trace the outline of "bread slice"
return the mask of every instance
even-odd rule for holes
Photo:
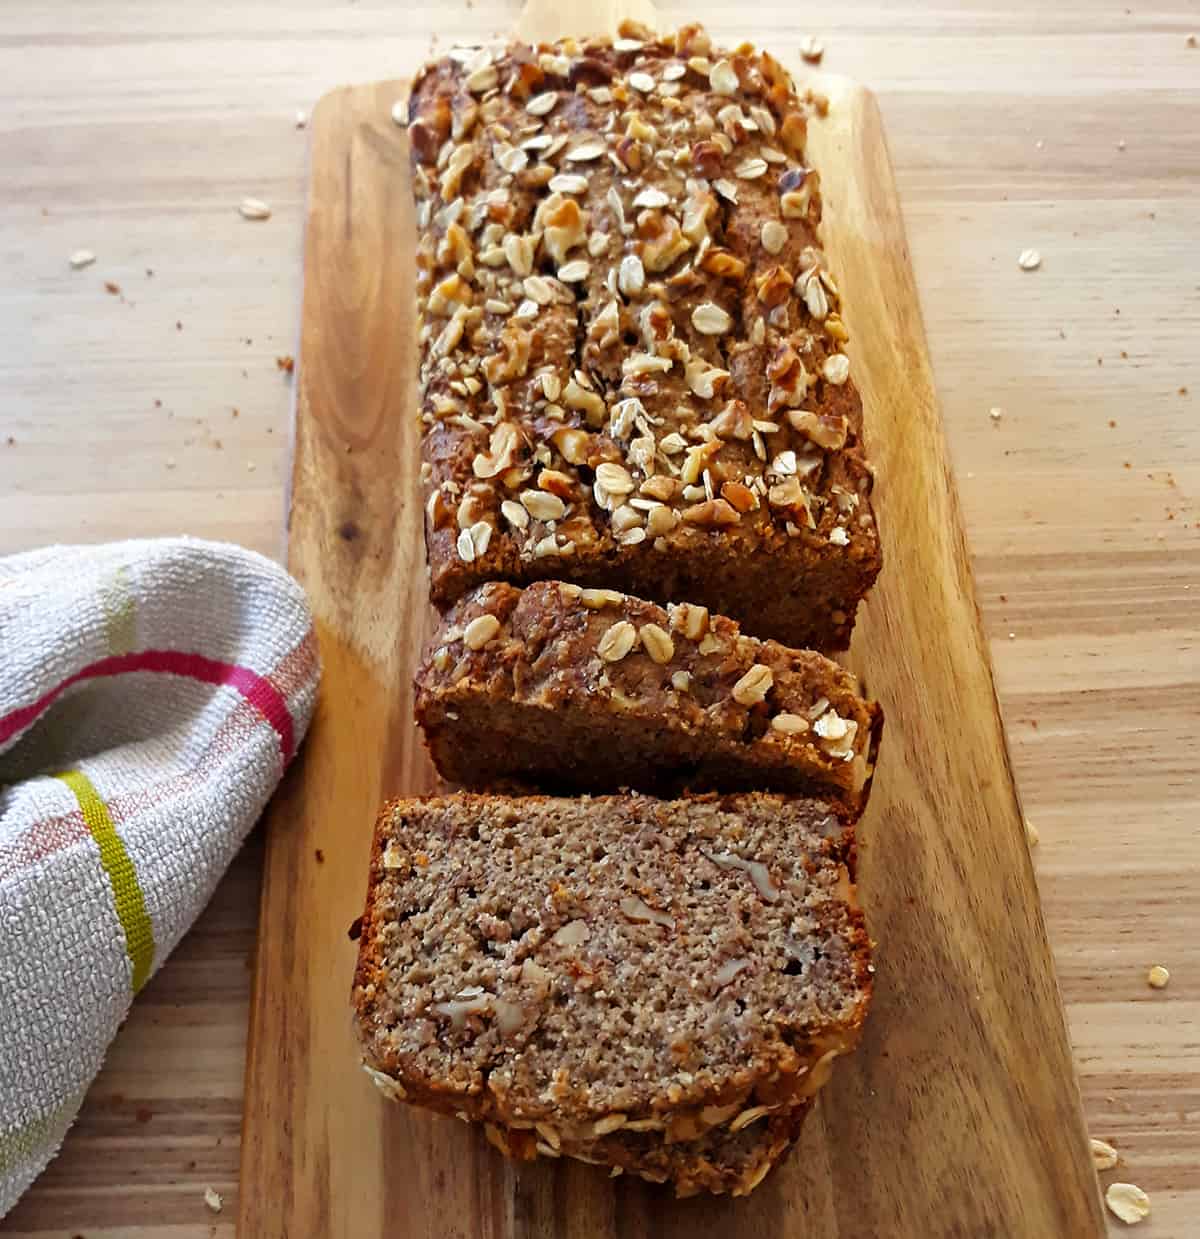
[[[690,604],[662,607],[626,595],[559,582],[538,582],[523,590],[498,582],[482,586],[453,608],[434,637],[416,679],[416,713],[437,769],[450,781],[477,789],[509,779],[559,790],[605,792],[625,788],[670,795],[683,790],[774,790],[818,796],[857,816],[865,804],[883,717],[878,705],[861,697],[856,677],[822,655],[744,636],[735,622]]]
[[[869,945],[853,887],[854,831],[821,802],[764,794],[658,800],[638,795],[572,799],[462,794],[438,799],[393,801],[378,818],[353,997],[365,1064],[385,1091],[416,1104],[490,1125],[493,1140],[514,1156],[567,1154],[675,1184],[678,1190],[749,1190],[786,1148],[813,1094],[857,1039],[872,988]]]

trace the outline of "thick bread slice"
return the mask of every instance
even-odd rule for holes
[[[498,581],[481,587],[454,606],[435,635],[416,677],[416,713],[435,763],[445,779],[478,789],[504,781],[527,782],[556,791],[612,792],[626,788],[668,795],[687,790],[776,790],[820,797],[857,816],[865,805],[883,718],[878,705],[863,698],[855,676],[820,654],[744,636],[735,622],[688,603],[664,607],[625,595],[559,582],[538,582],[523,590]]]
[[[870,999],[869,944],[853,888],[853,831],[821,802],[759,793],[662,801],[638,795],[566,799],[465,795],[390,803],[379,816],[353,996],[365,1062],[385,1091],[437,1110],[491,1123],[510,1153],[528,1156],[538,1145],[673,1181],[682,1189],[744,1186],[763,1163],[737,1142],[743,1172],[711,1172],[670,1147],[794,1113],[827,1078],[834,1058],[854,1046]],[[763,1128],[779,1146],[767,1164],[786,1146],[778,1123]],[[627,1137],[654,1132],[648,1149]]]

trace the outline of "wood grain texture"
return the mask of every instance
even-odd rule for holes
[[[1200,534],[1197,530],[1200,288],[1200,52],[1184,42],[1200,21],[1192,0],[1135,6],[979,0],[948,6],[918,0],[817,11],[771,0],[752,9],[697,0],[667,17],[699,18],[726,44],[749,38],[788,54],[811,31],[825,38],[827,65],[874,88],[886,123],[1022,806],[1042,834],[1034,855],[1091,1131],[1120,1147],[1124,1163],[1101,1177],[1139,1182],[1154,1202],[1144,1239],[1193,1239],[1200,1207],[1200,852],[1195,740],[1200,714]],[[516,0],[443,0],[404,7],[376,0],[188,4],[185,0],[11,0],[0,7],[0,160],[8,171],[0,213],[0,552],[47,543],[186,531],[280,553],[290,387],[274,358],[294,351],[309,134],[292,119],[336,83],[395,77],[441,46],[511,29]],[[245,1033],[261,851],[241,855],[200,924],[140,997],[59,1158],[0,1226],[5,1239],[233,1239]],[[270,200],[272,220],[251,226],[234,209],[246,193]],[[1144,969],[1156,961],[1171,967],[1170,988],[1149,991]],[[94,268],[70,272],[65,256],[84,245],[99,254]],[[1032,244],[1043,252],[1040,272],[1018,272],[1015,254]],[[226,1197],[222,1214],[204,1208],[205,1183]]]
[[[241,1239],[279,1239],[293,1233],[405,1239],[438,1233],[447,1218],[473,1219],[467,1232],[510,1237],[785,1233],[795,1218],[821,1236],[1088,1236],[1103,1229],[1062,1013],[1011,777],[879,114],[872,96],[842,78],[812,78],[833,99],[830,120],[813,128],[812,153],[825,185],[827,246],[843,287],[866,410],[866,440],[881,477],[876,500],[887,566],[861,620],[851,659],[887,710],[888,726],[871,807],[861,829],[863,901],[879,943],[877,997],[862,1050],[840,1070],[796,1156],[750,1200],[672,1204],[661,1190],[564,1164],[513,1167],[486,1146],[478,1130],[385,1102],[360,1072],[346,1005],[354,951],[345,929],[360,911],[374,808],[383,797],[431,788],[408,691],[427,612],[411,348],[413,238],[402,135],[388,118],[399,84],[339,90],[315,111],[289,561],[315,605],[327,675],[305,759],[270,816],[243,1138]],[[537,30],[579,14],[542,12]]]

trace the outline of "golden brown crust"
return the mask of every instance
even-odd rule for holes
[[[837,287],[819,248],[820,182],[803,157],[807,112],[781,68],[766,54],[715,51],[697,27],[670,40],[594,40],[447,58],[424,71],[412,93],[410,133],[418,207],[426,531],[434,600],[444,607],[483,580],[567,579],[665,601],[689,599],[741,620],[746,631],[814,648],[844,648],[857,604],[879,570],[879,543],[870,504],[871,478],[861,448],[861,402],[850,379]]]
[[[743,636],[734,622],[688,603],[664,608],[626,595],[559,582],[538,582],[523,590],[498,581],[479,587],[449,610],[416,677],[416,713],[435,763],[445,779],[479,789],[503,780],[527,781],[561,790],[604,792],[629,787],[661,795],[690,790],[771,790],[818,796],[855,818],[865,806],[882,720],[879,706],[862,698],[855,676],[821,655]]]

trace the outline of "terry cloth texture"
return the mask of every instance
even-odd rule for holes
[[[129,1005],[195,919],[270,796],[305,733],[315,700],[320,667],[311,616],[301,588],[277,564],[235,547],[182,538],[84,547],[55,547],[0,559],[0,1215],[4,1214],[57,1151]]]

